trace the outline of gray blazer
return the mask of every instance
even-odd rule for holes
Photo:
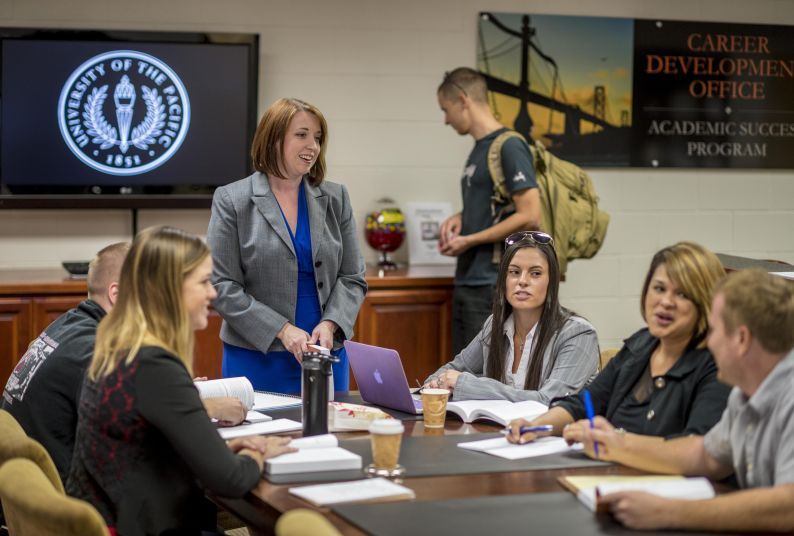
[[[213,304],[223,318],[220,339],[230,344],[263,352],[285,349],[276,335],[287,321],[294,324],[297,295],[298,264],[291,238],[277,201],[270,189],[266,175],[257,172],[246,178],[216,189],[214,196],[207,238],[214,262],[213,279],[218,295]],[[323,320],[329,320],[338,324],[334,346],[339,347],[343,339],[352,337],[354,323],[366,292],[365,265],[359,248],[350,200],[345,186],[324,181],[316,188],[304,180],[312,240],[312,257]]]
[[[482,329],[467,347],[450,362],[443,366],[426,379],[425,384],[446,370],[455,370],[463,372],[458,378],[454,390],[455,400],[492,399],[502,399],[512,401],[534,400],[549,406],[552,399],[570,394],[576,393],[591,379],[596,375],[599,363],[599,348],[596,333],[593,326],[584,318],[574,315],[569,318],[551,339],[543,355],[543,367],[541,373],[541,388],[536,391],[518,389],[484,376],[490,347],[492,315],[485,321]],[[553,355],[557,355],[554,367],[550,369],[549,364]]]

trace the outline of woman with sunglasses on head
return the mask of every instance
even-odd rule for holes
[[[562,307],[558,300],[560,276],[558,261],[550,235],[537,231],[522,231],[511,234],[505,241],[506,248],[500,264],[491,316],[485,322],[480,332],[464,350],[425,381],[425,386],[450,389],[455,399],[504,399],[512,401],[533,400],[548,405],[553,398],[577,391],[597,372],[599,353],[595,330],[589,322]]]
[[[656,252],[646,276],[641,297],[641,312],[647,326],[626,339],[620,351],[587,387],[592,403],[592,413],[604,417],[629,435],[647,436],[643,440],[659,441],[663,438],[705,433],[718,421],[726,405],[730,389],[717,381],[717,369],[712,356],[706,346],[707,322],[714,286],[725,274],[723,267],[714,253],[695,243],[681,242]],[[584,396],[572,395],[555,402],[549,412],[531,421],[520,419],[511,423],[510,441],[523,443],[534,439],[539,435],[531,432],[520,434],[520,426],[553,424],[553,434],[562,435],[572,443],[582,439],[590,425]]]
[[[265,459],[290,451],[287,438],[248,437],[224,442],[204,409],[192,379],[194,330],[206,328],[209,304],[217,295],[211,283],[212,261],[207,247],[198,237],[170,227],[148,228],[137,235],[120,271],[118,301],[98,327],[94,354],[81,392],[74,454],[67,486],[69,495],[88,501],[100,512],[113,533],[126,536],[149,534],[200,534],[202,529],[214,530],[214,511],[206,501],[202,487],[219,496],[240,497],[258,484]]]

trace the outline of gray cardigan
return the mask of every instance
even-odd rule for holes
[[[265,352],[285,349],[276,335],[286,322],[294,323],[297,297],[298,264],[294,248],[276,198],[270,190],[266,175],[258,173],[215,190],[207,238],[214,262],[213,279],[218,295],[213,304],[223,318],[220,338],[229,344]],[[312,244],[312,258],[323,320],[334,321],[339,327],[335,335],[335,347],[339,347],[343,339],[352,337],[353,326],[366,291],[365,266],[359,247],[350,199],[344,186],[325,181],[315,188],[304,180]]]
[[[569,318],[551,339],[543,355],[543,366],[541,374],[541,389],[534,391],[514,388],[492,378],[484,377],[490,345],[492,315],[485,322],[482,329],[467,347],[450,362],[440,368],[427,379],[426,383],[448,369],[462,372],[458,378],[453,392],[455,400],[486,399],[502,399],[513,401],[534,400],[549,406],[551,399],[578,392],[597,372],[599,361],[599,349],[597,337],[593,326],[584,318],[574,315]],[[549,364],[553,355],[557,356],[554,367],[549,371]],[[538,340],[538,333],[534,340]]]

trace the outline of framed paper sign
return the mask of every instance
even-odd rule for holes
[[[413,202],[406,205],[406,228],[409,251],[409,264],[418,264],[450,265],[455,263],[455,257],[444,256],[438,250],[438,242],[441,224],[452,214],[451,204],[447,202]]]

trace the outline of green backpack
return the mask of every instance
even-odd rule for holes
[[[598,199],[591,179],[587,173],[574,164],[560,159],[548,152],[540,143],[528,146],[533,159],[541,203],[542,230],[553,236],[562,276],[566,273],[568,261],[579,258],[592,258],[601,247],[608,227],[609,215],[598,208]],[[496,223],[515,210],[510,196],[505,186],[505,179],[501,162],[501,148],[508,139],[516,137],[527,143],[522,135],[514,131],[506,131],[493,141],[488,152],[488,168],[494,184],[494,194],[491,200],[492,214]]]

